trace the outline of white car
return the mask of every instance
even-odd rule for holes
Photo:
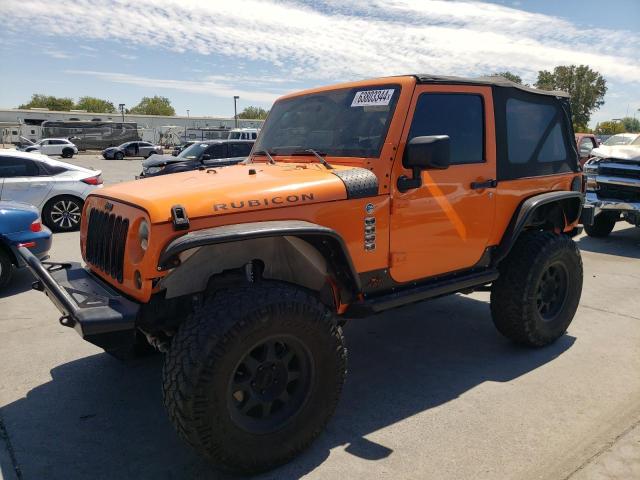
[[[23,152],[7,149],[0,149],[0,200],[9,200],[23,202],[36,206],[41,213],[42,220],[51,230],[59,232],[76,230],[79,226],[84,201],[89,193],[97,188],[101,188],[103,182],[100,170],[93,170],[52,159],[42,154]]]
[[[26,152],[37,152],[46,155],[58,155],[64,158],[71,158],[79,152],[77,146],[67,139],[61,138],[49,138],[47,139],[43,139],[36,143],[25,147],[22,150]]]

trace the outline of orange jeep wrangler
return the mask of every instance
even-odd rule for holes
[[[20,250],[38,280],[33,287],[46,293],[62,314],[60,322],[109,352],[121,356],[146,343],[165,353],[163,376],[164,403],[179,434],[200,453],[218,465],[241,472],[263,471],[289,461],[317,437],[335,410],[346,375],[347,355],[341,327],[348,318],[367,316],[403,305],[456,292],[490,291],[492,320],[503,335],[520,344],[536,347],[545,346],[564,334],[577,309],[584,279],[580,254],[571,237],[577,233],[583,204],[583,187],[567,94],[530,89],[499,78],[468,79],[417,74],[348,83],[291,94],[276,101],[247,161],[224,168],[208,168],[115,185],[90,194],[84,206],[80,241],[85,265],[40,263],[27,249]]]

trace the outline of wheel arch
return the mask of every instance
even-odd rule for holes
[[[332,229],[306,221],[266,221],[216,227],[188,233],[170,242],[163,251],[158,262],[159,270],[172,270],[160,283],[166,290],[166,299],[203,291],[209,287],[211,279],[228,271],[244,268],[249,264],[260,269],[260,276],[270,280],[278,280],[301,286],[318,293],[323,302],[336,307],[339,300],[347,303],[360,289],[359,279],[343,239]],[[247,272],[247,276],[254,274]]]
[[[575,223],[579,220],[585,196],[579,191],[553,191],[531,196],[523,201],[516,210],[492,258],[492,263],[497,266],[509,253],[522,232],[531,229],[564,230],[566,226]]]

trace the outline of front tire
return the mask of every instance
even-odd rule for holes
[[[216,292],[185,321],[174,338],[163,369],[164,402],[172,422],[180,435],[201,454],[217,465],[236,472],[253,473],[268,470],[287,462],[307,447],[321,432],[335,410],[346,374],[346,352],[341,331],[328,308],[307,292],[282,283],[265,282],[249,286]]]
[[[602,212],[595,216],[594,221],[592,225],[586,225],[584,226],[586,234],[592,237],[601,238],[608,236],[612,231],[619,217],[619,212]]]
[[[506,259],[499,265],[500,277],[492,284],[491,297],[491,313],[496,328],[506,337],[517,343],[534,347],[540,347],[552,343],[565,333],[575,314],[581,295],[583,279],[583,269],[580,253],[575,243],[569,237],[548,232],[523,232]]]
[[[80,225],[81,217],[83,206],[83,201],[76,197],[66,195],[53,198],[46,203],[43,209],[43,221],[45,225],[55,232],[68,232],[77,230]]]
[[[117,160],[121,160],[125,157],[124,156],[122,152],[116,152],[114,155],[114,159]]]

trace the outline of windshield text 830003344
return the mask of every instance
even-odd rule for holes
[[[361,89],[355,88],[334,90],[285,99],[277,102],[274,106],[255,146],[255,150],[264,150],[276,155],[285,155],[307,149],[312,149],[328,156],[359,157],[374,157],[378,156],[386,135],[399,95],[400,87],[386,85],[381,87]]]

